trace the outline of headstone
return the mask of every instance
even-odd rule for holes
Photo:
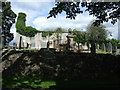
[[[108,52],[112,53],[112,45],[109,41],[108,46]]]
[[[83,44],[83,49],[86,50],[88,49],[87,42],[85,42],[84,46]]]
[[[100,48],[99,44],[96,44],[96,46],[97,52]]]
[[[120,49],[117,49],[117,50],[116,54],[120,54]]]
[[[91,46],[90,42],[88,46],[89,46],[89,52],[91,47]]]
[[[117,48],[116,44],[113,44],[112,49],[112,53],[114,53],[115,54],[117,50]]]
[[[106,51],[106,48],[104,43],[103,42],[101,49],[103,50],[101,51]]]

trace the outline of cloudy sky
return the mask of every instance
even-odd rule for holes
[[[92,16],[90,16],[88,12],[84,12],[83,14],[78,14],[78,15],[75,20],[67,19],[66,19],[64,11],[62,14],[61,14],[56,17],[58,18],[51,18],[47,19],[48,14],[49,16],[49,12],[55,5],[55,4],[54,0],[11,0],[11,6],[13,7],[11,7],[14,12],[18,15],[19,12],[22,12],[26,13],[27,17],[26,18],[26,24],[27,26],[31,26],[37,29],[38,30],[42,30],[40,31],[47,30],[48,28],[50,29],[60,27],[67,29],[72,28],[70,29],[86,30],[88,24],[94,19],[96,18]],[[104,26],[105,24],[107,30],[111,32],[112,32],[112,37],[109,38],[116,38],[117,40],[118,34],[117,36],[118,30],[118,23],[117,23],[114,25],[113,25],[110,23],[104,23]],[[15,25],[16,24],[14,24],[11,29],[11,32],[13,32],[15,37],[16,37],[15,32],[16,32]],[[82,9],[85,10],[85,8]]]

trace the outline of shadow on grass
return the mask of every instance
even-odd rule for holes
[[[12,88],[10,87],[19,88],[32,88],[30,89],[37,88],[48,88],[52,89],[61,88],[106,88],[119,88],[120,84],[120,76],[119,78],[120,72],[120,56],[104,55],[101,54],[97,55],[86,54],[70,53],[60,53],[42,52],[40,53],[23,53],[20,57],[16,59],[14,63],[12,63],[10,67],[3,71],[3,88]]]
[[[62,88],[68,88],[66,89],[71,88],[120,88],[120,84],[119,82],[120,80],[118,79],[101,79],[103,80],[97,79],[61,79],[63,78],[59,79],[61,78],[57,79],[57,78],[55,79],[43,78],[35,76],[36,77],[32,77],[28,76],[30,77],[17,77],[11,78],[4,80],[3,84],[3,88],[15,88],[22,89],[20,88],[32,89],[36,89],[45,88],[54,89],[56,90]]]

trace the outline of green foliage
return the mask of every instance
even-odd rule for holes
[[[60,27],[56,28],[55,32],[58,33],[62,33],[66,31],[66,30]]]
[[[56,7],[53,7],[51,11],[49,12],[50,16],[49,14],[48,18],[54,16],[56,19],[56,16],[59,12],[60,14],[64,11],[65,11],[67,16],[65,17],[68,18],[75,19],[76,14],[81,13],[82,13],[82,12],[79,7],[79,1],[78,3],[68,2],[57,2],[56,5]],[[73,12],[74,12],[74,13],[73,14]]]
[[[42,33],[42,37],[44,37],[52,35],[53,33],[57,33],[57,37],[58,35],[58,33],[62,33],[66,31],[66,30],[60,27],[59,27],[54,31],[38,31]]]
[[[42,37],[45,37],[49,35],[49,36],[53,34],[55,32],[53,31],[38,31],[42,33]]]
[[[118,19],[120,14],[119,11],[120,7],[119,6],[119,2],[81,2],[83,3],[77,2],[56,2],[55,6],[56,4],[56,6],[51,9],[53,10],[50,10],[48,18],[53,17],[57,18],[56,17],[57,15],[62,13],[64,10],[66,13],[66,18],[75,19],[75,18],[77,15],[78,14],[84,13],[83,12],[83,10],[81,10],[81,6],[86,8],[85,12],[86,11],[88,11],[90,15],[92,15],[96,16],[97,20],[95,22],[96,25],[100,25],[100,23],[107,22],[108,22],[110,19],[112,24],[113,22],[113,24],[117,22],[117,18]]]
[[[115,78],[104,79],[90,78],[82,79],[84,78],[66,78],[48,79],[50,78],[44,79],[43,78],[36,76],[38,77],[34,76],[19,76],[15,77],[8,77],[10,78],[6,77],[5,79],[2,79],[3,90],[5,88],[10,88],[8,89],[13,88],[11,89],[16,88],[35,88],[39,90],[39,88],[50,88],[51,90],[51,86],[52,86],[56,88],[82,88],[80,87],[84,88],[86,87],[90,88],[94,88],[107,87],[107,88],[110,87],[110,88],[113,87],[111,88],[115,87],[119,87],[119,77]]]
[[[66,32],[66,29],[59,27],[58,28],[57,27],[55,31],[57,39],[60,39],[61,38],[60,34]]]
[[[34,37],[37,32],[38,34],[38,31],[34,28],[30,26],[27,26],[25,30],[25,31],[24,35],[30,37]]]
[[[107,42],[111,42],[113,44],[118,44],[120,41],[113,38],[112,39],[108,39]]]
[[[58,39],[60,38],[59,33],[56,33],[57,40]]]
[[[5,45],[11,41],[13,40],[13,33],[10,33],[10,28],[12,27],[13,23],[15,23],[16,14],[12,11],[11,7],[11,3],[9,2],[1,2],[0,0],[0,2],[2,5],[2,9],[0,11],[1,15],[0,13],[0,17],[3,19],[1,19],[2,25],[2,32],[4,35],[4,39],[3,44]]]
[[[26,18],[26,14],[21,12],[21,13],[18,14],[18,16],[16,24],[16,32],[21,33],[19,34],[25,35],[26,31],[25,33],[26,28],[26,24],[25,23],[26,19],[24,18]]]
[[[117,44],[117,48],[120,49],[120,44]]]
[[[86,37],[87,33],[82,31],[73,30],[72,32],[74,36],[75,34],[74,40],[78,43],[83,43],[83,45],[86,41]]]
[[[120,40],[117,40],[113,38],[111,39],[106,40],[106,42],[111,42],[113,46],[114,45],[117,45],[117,49],[118,47],[120,50],[120,43],[119,45],[120,41]]]
[[[88,34],[87,33],[87,38],[89,42],[95,42],[100,43],[105,41],[107,37],[107,29],[106,31],[105,26],[102,25],[96,26],[93,24],[88,28],[87,32]]]
[[[103,54],[110,54],[110,53],[103,51],[96,51],[96,53]]]
[[[26,14],[21,12],[21,14],[20,12],[17,19],[16,28],[17,32],[21,34],[22,35],[29,37],[34,37],[36,33],[40,32],[34,28],[30,26],[26,26],[26,22],[25,24],[26,18]]]
[[[87,30],[88,28],[87,33],[87,38],[89,43],[90,41],[91,45],[91,53],[94,54],[96,53],[96,47],[95,43],[101,43],[105,41],[107,37],[107,29],[106,31],[105,26],[101,25],[101,24],[97,26],[95,26],[95,25],[92,21],[92,24],[91,22],[89,26],[88,24],[88,26]]]
[[[38,76],[19,76],[15,77],[8,77],[4,78],[2,82],[4,83],[2,83],[4,87],[14,87],[12,88],[20,87],[24,87],[22,88],[28,87],[37,88],[35,87],[42,88],[50,88],[48,87],[56,85],[55,81],[49,80],[51,79],[43,80],[42,82],[42,78]]]

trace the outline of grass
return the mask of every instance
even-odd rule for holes
[[[98,53],[103,54],[111,54],[111,53],[103,51],[96,51],[96,53],[97,53],[100,54]]]
[[[61,88],[87,88],[85,87],[89,88],[108,87],[112,88],[110,87],[119,87],[119,81],[120,79],[111,79],[113,78],[109,79],[75,79],[65,78],[67,79],[61,78],[55,78],[57,79],[53,78],[54,79],[50,78],[52,79],[48,78],[44,78],[37,76],[33,77],[29,76],[25,77],[11,77],[3,79],[3,83],[2,83],[4,88],[28,88],[32,87],[33,88],[48,88],[52,87]]]
[[[21,88],[26,87],[39,88],[39,87],[42,88],[40,87],[45,88],[49,88],[51,86],[55,85],[55,82],[49,79],[44,80],[46,79],[42,80],[44,78],[36,77],[31,76],[33,77],[29,76],[31,77],[28,76],[26,77],[7,77],[2,80],[3,84],[2,82],[4,88],[5,87],[9,88],[12,87],[12,88],[16,87],[14,88],[19,87],[23,87]]]

